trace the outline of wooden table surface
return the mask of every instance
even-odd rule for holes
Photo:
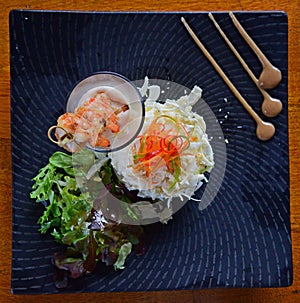
[[[0,18],[1,22],[0,31],[0,144],[0,243],[0,302],[54,302],[137,302],[141,303],[146,302],[198,302],[247,303],[286,302],[284,303],[300,302],[300,188],[299,184],[300,170],[300,54],[300,0],[294,0],[204,0],[101,0],[50,0],[46,1],[36,0],[21,1],[17,0],[1,0]],[[229,289],[157,292],[119,293],[98,293],[80,294],[23,296],[10,294],[12,217],[11,196],[11,168],[10,123],[10,92],[8,14],[11,9],[38,9],[61,10],[110,11],[215,11],[242,10],[278,10],[287,12],[288,16],[289,36],[288,92],[289,114],[289,132],[291,203],[291,222],[293,249],[294,282],[292,286],[286,288],[266,289]]]

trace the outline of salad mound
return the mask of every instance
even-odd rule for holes
[[[123,149],[110,154],[112,165],[122,181],[129,190],[138,190],[138,196],[155,200],[167,199],[170,203],[172,199],[177,197],[181,198],[185,197],[190,199],[194,193],[203,183],[206,179],[205,173],[211,171],[214,165],[214,161],[213,152],[206,131],[206,125],[203,117],[192,111],[192,106],[201,99],[202,91],[199,87],[195,86],[191,93],[182,97],[177,100],[167,100],[163,103],[148,99],[145,103],[146,113],[144,125],[140,135],[136,139],[135,141]]]

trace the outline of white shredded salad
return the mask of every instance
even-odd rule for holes
[[[156,102],[160,93],[160,87],[156,85],[150,86],[147,77],[143,86],[140,90],[142,95],[147,97],[145,104],[145,121],[142,129],[141,134],[145,134],[150,125],[153,120],[162,115],[162,119],[167,116],[179,122],[183,125],[192,140],[190,140],[188,148],[180,154],[180,173],[174,182],[174,175],[165,164],[157,170],[153,176],[147,176],[143,169],[135,170],[136,164],[134,160],[134,151],[133,146],[137,142],[132,142],[131,144],[120,150],[109,154],[112,165],[121,180],[129,190],[138,190],[138,196],[155,200],[162,200],[167,199],[169,203],[173,198],[178,197],[182,199],[185,197],[190,199],[196,190],[206,181],[205,172],[210,172],[214,166],[214,160],[213,151],[206,133],[206,125],[204,119],[198,114],[192,111],[192,106],[200,100],[202,95],[202,90],[196,85],[189,95],[185,95],[176,100],[167,100],[163,103]],[[167,124],[171,119],[165,119]]]

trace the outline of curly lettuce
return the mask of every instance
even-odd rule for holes
[[[39,218],[40,230],[42,234],[50,233],[58,243],[63,244],[66,248],[64,253],[57,253],[54,255],[53,262],[57,268],[64,274],[62,279],[61,274],[57,276],[56,286],[60,288],[67,285],[61,282],[66,280],[66,275],[75,278],[79,277],[94,270],[98,262],[102,262],[109,266],[112,265],[115,270],[124,269],[126,259],[130,255],[133,246],[139,243],[143,233],[142,228],[138,226],[127,226],[123,224],[107,221],[104,217],[100,209],[95,209],[93,203],[93,198],[88,191],[83,193],[78,187],[75,176],[74,161],[71,155],[57,151],[49,159],[49,163],[38,172],[37,176],[33,178],[34,183],[29,196],[37,202],[42,203],[45,207],[43,213]],[[87,167],[96,159],[91,151],[84,151],[85,154],[79,155],[80,160],[88,162]],[[108,168],[99,170],[106,183],[111,183],[112,179],[109,166]]]

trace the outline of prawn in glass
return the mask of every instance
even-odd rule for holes
[[[126,112],[130,107],[126,104],[122,104],[111,99],[109,97],[105,92],[99,91],[92,97],[85,102],[72,113],[67,112],[59,117],[57,121],[57,125],[50,127],[48,131],[48,136],[51,141],[66,149],[68,152],[76,152],[84,148],[87,144],[93,148],[109,148],[111,143],[107,135],[110,133],[118,133],[120,129],[119,119],[118,115],[123,112]],[[51,133],[54,129],[57,141],[51,137]]]

